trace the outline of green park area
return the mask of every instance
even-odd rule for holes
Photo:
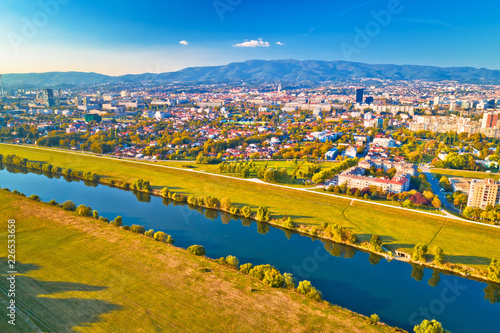
[[[156,241],[146,236],[133,233],[89,217],[79,217],[75,213],[0,190],[0,217],[5,223],[0,224],[0,238],[7,241],[7,221],[14,218],[16,222],[16,293],[17,316],[15,329],[4,320],[0,321],[0,332],[130,332],[139,330],[145,332],[320,332],[389,332],[395,329],[380,324],[371,326],[367,318],[341,308],[306,298],[291,290],[271,288],[257,280],[204,257],[195,256],[182,249]],[[5,292],[10,288],[4,274],[0,283],[0,300],[4,305],[8,300]],[[1,267],[6,268],[7,246],[0,246]]]
[[[211,174],[193,172],[183,168],[175,169],[162,167],[157,163],[136,163],[127,160],[89,155],[73,154],[69,152],[18,146],[0,145],[0,155],[15,154],[33,161],[48,163],[61,168],[70,168],[74,170],[94,172],[101,177],[109,177],[116,180],[132,183],[139,178],[150,181],[152,186],[157,189],[168,187],[172,191],[198,197],[208,195],[219,198],[228,197],[234,205],[241,207],[248,205],[255,211],[260,205],[269,207],[272,217],[277,218],[289,216],[297,223],[320,227],[322,222],[334,223],[350,229],[357,234],[360,241],[367,241],[376,233],[389,248],[409,251],[418,243],[427,244],[430,249],[437,245],[444,249],[444,261],[484,269],[488,266],[492,258],[500,258],[500,229],[468,223],[406,210],[374,205],[369,202],[360,202],[323,195],[319,193],[301,191],[290,188],[278,187],[260,182],[229,178]]]

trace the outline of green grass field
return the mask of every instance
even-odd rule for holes
[[[16,219],[16,255],[18,275],[16,282],[17,319],[15,328],[7,324],[6,315],[0,322],[0,332],[27,332],[31,331],[72,332],[310,332],[389,332],[393,328],[369,325],[366,318],[341,308],[310,300],[292,291],[269,288],[260,282],[205,258],[193,256],[183,250],[90,218],[84,218],[49,205],[32,201],[5,191],[0,191],[1,240],[0,259],[2,269],[0,303],[7,305],[6,259],[7,255],[7,220]]]
[[[430,170],[433,174],[434,174],[442,176],[451,177],[456,177],[471,178],[482,179],[491,178],[496,180],[500,180],[500,176],[499,174],[483,172],[466,171],[462,170],[444,169],[434,168]]]
[[[485,269],[492,258],[500,258],[500,229],[476,226],[442,217],[437,217],[372,205],[367,203],[325,196],[314,192],[307,193],[290,189],[278,188],[270,185],[220,177],[214,175],[193,173],[185,170],[176,170],[161,168],[154,164],[148,165],[135,164],[122,160],[76,155],[28,147],[0,145],[0,154],[15,154],[33,160],[45,162],[61,167],[67,167],[80,171],[92,171],[102,176],[112,177],[117,180],[132,182],[139,178],[149,180],[157,189],[167,186],[173,191],[197,196],[210,195],[220,198],[227,197],[238,206],[249,205],[255,209],[261,206],[269,207],[274,217],[292,216],[295,221],[306,224],[318,225],[322,222],[333,222],[353,230],[361,241],[368,241],[372,234],[378,234],[386,244],[395,249],[409,249],[418,243],[441,246],[445,252],[445,260],[458,264],[467,264],[472,267]]]

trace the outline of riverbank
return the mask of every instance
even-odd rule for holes
[[[312,301],[294,292],[268,287],[258,281],[206,258],[193,256],[183,250],[90,218],[79,217],[72,213],[0,190],[0,215],[3,220],[16,219],[17,262],[19,290],[17,297],[21,305],[19,311],[30,309],[24,313],[40,330],[67,331],[131,331],[139,327],[145,330],[206,332],[235,331],[283,331],[296,332],[315,331],[394,332],[398,329],[380,325],[370,325],[367,318],[342,308]],[[0,228],[1,238],[6,240],[7,226],[3,223]],[[31,329],[19,319],[18,327],[22,332]],[[0,256],[6,257],[6,247],[1,247]],[[3,320],[0,330],[9,331]]]
[[[152,164],[138,164],[130,161],[90,156],[73,155],[67,152],[41,149],[30,147],[0,145],[0,153],[5,155],[10,153],[55,165],[81,171],[95,172],[109,180],[133,183],[138,177],[150,181],[154,189],[159,190],[165,186],[176,192],[198,197],[210,195],[220,198],[227,197],[240,208],[248,204],[254,211],[260,206],[268,206],[273,217],[280,219],[288,216],[305,227],[320,228],[322,222],[335,223],[351,230],[357,234],[360,242],[368,242],[372,234],[380,235],[383,243],[393,249],[409,253],[416,243],[428,244],[430,248],[438,245],[445,250],[445,261],[457,265],[466,265],[474,269],[486,269],[492,258],[500,258],[500,249],[496,246],[500,241],[500,230],[480,225],[467,224],[461,221],[429,215],[419,214],[409,211],[375,205],[349,199],[336,198],[311,192],[306,192],[206,174],[195,173],[189,170],[163,168],[159,165]]]

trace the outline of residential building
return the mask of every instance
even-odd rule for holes
[[[481,180],[475,179],[471,181],[468,201],[467,205],[468,207],[485,209],[489,205],[495,206],[500,203],[500,193],[499,189],[500,185],[500,182],[496,181],[492,179],[487,179]]]

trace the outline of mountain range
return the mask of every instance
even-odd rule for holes
[[[454,81],[461,83],[500,84],[500,70],[492,70],[483,68],[463,67],[444,67],[409,65],[381,65],[341,61],[325,61],[309,60],[305,61],[289,60],[251,60],[243,62],[233,63],[221,66],[191,67],[178,71],[155,74],[151,73],[116,76],[110,76],[96,73],[76,72],[58,72],[15,74],[2,74],[4,86],[14,88],[37,88],[73,86],[116,83],[120,82],[133,83],[148,81],[156,81],[168,83],[179,82],[220,83],[227,82],[272,83],[280,82],[313,84],[358,78],[387,79],[395,80]]]

